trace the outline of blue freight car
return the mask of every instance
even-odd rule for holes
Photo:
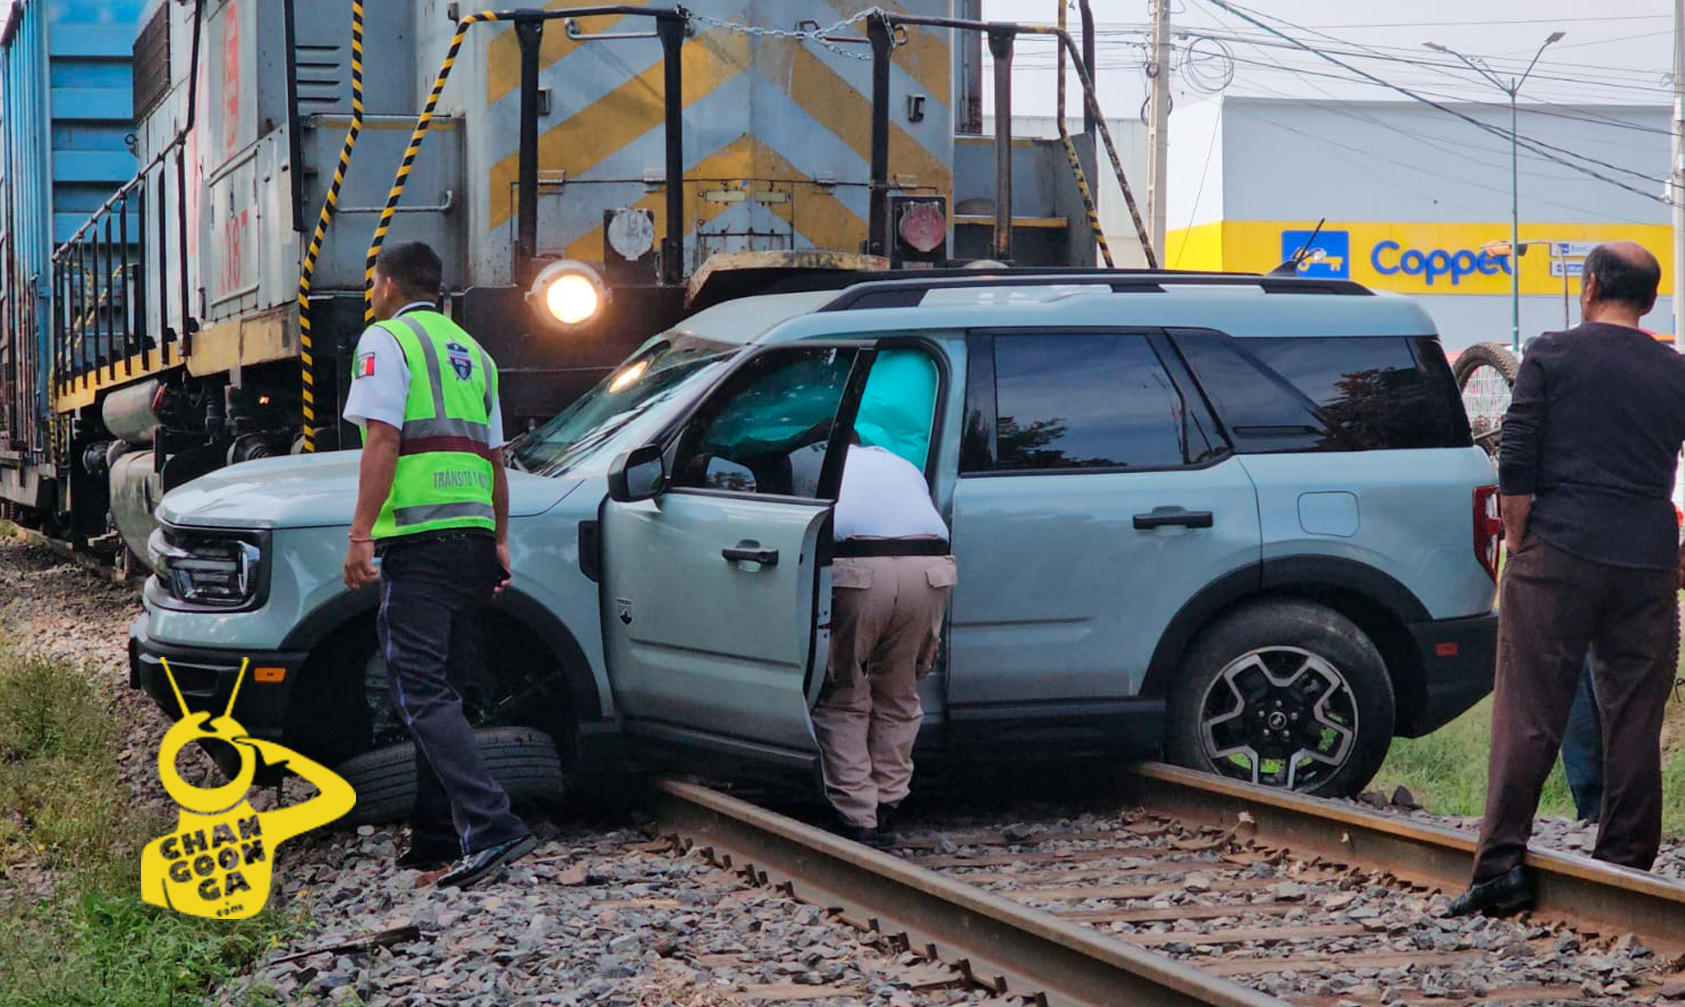
[[[145,0],[14,0],[0,9],[0,500],[9,508],[47,509],[53,470],[47,462],[51,443],[52,252],[135,173],[131,57]]]

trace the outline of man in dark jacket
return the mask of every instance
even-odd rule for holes
[[[1659,735],[1670,684],[1681,560],[1671,495],[1685,428],[1685,358],[1639,329],[1639,319],[1654,307],[1661,273],[1656,257],[1634,243],[1597,247],[1585,262],[1581,298],[1583,325],[1540,337],[1528,346],[1505,422],[1499,477],[1508,558],[1500,591],[1500,626],[1487,802],[1471,887],[1450,906],[1452,915],[1517,911],[1532,904],[1531,882],[1522,863],[1543,783],[1553,765],[1589,648],[1595,651],[1595,687],[1605,741],[1604,789],[1595,858],[1642,870],[1651,867],[1659,847],[1662,805]]]

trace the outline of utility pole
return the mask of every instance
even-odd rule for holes
[[[1512,199],[1510,272],[1512,304],[1512,352],[1519,354],[1521,350],[1521,327],[1519,261],[1522,250],[1519,234],[1519,167],[1518,96],[1521,82],[1517,81],[1508,91],[1510,100],[1511,122],[1511,193]]]
[[[1672,298],[1674,343],[1676,351],[1685,352],[1685,302],[1685,0],[1674,0],[1674,48],[1673,83],[1674,99],[1671,184],[1669,194],[1672,204],[1673,294]],[[1685,482],[1676,471],[1674,498],[1676,505],[1685,507]]]
[[[1165,261],[1169,170],[1168,161],[1168,120],[1171,102],[1171,0],[1150,0],[1152,24],[1152,59],[1149,67],[1150,87],[1148,115],[1148,132],[1149,154],[1147,195],[1149,207],[1151,240],[1161,262]]]
[[[1565,38],[1565,32],[1557,31],[1550,34],[1541,45],[1524,72],[1506,82],[1492,72],[1485,62],[1434,42],[1423,43],[1429,49],[1454,56],[1509,96],[1511,116],[1510,142],[1511,148],[1511,237],[1509,259],[1512,308],[1512,351],[1519,354],[1521,350],[1521,303],[1519,269],[1519,258],[1524,247],[1519,236],[1519,160],[1518,97],[1521,89],[1547,48]]]
[[[1674,95],[1672,170],[1670,174],[1673,227],[1673,319],[1674,347],[1685,353],[1685,0],[1675,0],[1673,91]]]

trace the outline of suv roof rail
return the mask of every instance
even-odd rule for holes
[[[980,271],[969,269],[950,269],[923,271],[911,279],[905,272],[887,276],[860,277],[820,310],[826,312],[919,306],[931,290],[950,289],[1079,285],[1108,287],[1115,293],[1165,293],[1171,286],[1250,286],[1269,294],[1310,294],[1360,296],[1373,296],[1373,291],[1351,280],[1212,272],[1112,269],[1015,268],[1004,271]]]

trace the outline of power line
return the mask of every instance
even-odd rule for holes
[[[1662,82],[1668,71],[1659,68],[1651,70],[1629,67],[1540,59],[1533,79],[1638,90],[1664,92],[1669,90]],[[1330,49],[1338,55],[1361,56],[1439,70],[1464,71],[1460,62],[1426,56],[1416,48],[1352,42],[1310,30],[1339,43],[1344,49]],[[1222,36],[1213,29],[1183,25],[1177,32],[1183,36],[1223,37],[1229,41],[1286,48],[1297,48],[1266,37],[1231,29],[1232,35]],[[1103,46],[1137,46],[1141,44],[1124,41],[1122,36],[1145,36],[1144,27],[1131,27],[1119,24],[1098,26],[1096,33],[1098,43]],[[1566,75],[1567,70],[1598,70],[1627,79],[1604,79],[1597,76],[1580,76]],[[1490,60],[1522,63],[1529,62],[1528,58],[1494,55]],[[1551,68],[1562,68],[1559,73],[1549,72]]]
[[[1604,86],[1635,90],[1670,92],[1661,82],[1668,71],[1659,68],[1651,70],[1543,59],[1538,64],[1539,73],[1535,73],[1535,79]],[[1358,43],[1311,29],[1301,29],[1310,34],[1318,35],[1338,44],[1341,48],[1328,50],[1338,55],[1359,56],[1444,70],[1462,70],[1462,65],[1455,61],[1434,59],[1411,47]],[[1596,70],[1626,76],[1629,80],[1605,80],[1584,76],[1566,76],[1550,72],[1550,68]],[[1237,31],[1228,40],[1287,48],[1297,48],[1269,38],[1263,38]],[[1493,60],[1520,63],[1530,62],[1528,57],[1493,56]],[[1183,33],[1217,34],[1207,29],[1184,26]]]
[[[1499,166],[1470,156],[1468,146],[1449,147],[1441,145],[1457,143],[1453,138],[1435,134],[1426,134],[1380,118],[1339,99],[1308,77],[1321,77],[1341,81],[1350,81],[1345,77],[1324,71],[1311,71],[1290,67],[1266,56],[1273,65],[1257,64],[1265,69],[1274,69],[1294,75],[1329,98],[1334,103],[1328,104],[1312,101],[1306,103],[1336,114],[1402,135],[1436,151],[1485,167],[1494,168]],[[1503,193],[1508,191],[1463,179],[1463,184]],[[1560,180],[1562,176],[1541,174],[1533,172],[1520,172],[1522,174],[1543,179]],[[1541,204],[1573,209],[1564,204],[1538,198]],[[1489,148],[1480,147],[1474,149],[1487,153],[1500,153]],[[1286,95],[1272,88],[1264,88],[1282,97]]]
[[[1529,115],[1575,121],[1662,136],[1674,136],[1673,130],[1629,121],[1595,111],[1582,104],[1571,105],[1534,99],[1520,108]],[[1302,72],[1348,83],[1369,83],[1360,78],[1331,74],[1321,74],[1275,62],[1270,64],[1237,58],[1226,47],[1226,41],[1243,41],[1253,46],[1299,50],[1298,46],[1289,46],[1238,34],[1226,35],[1184,32],[1189,41],[1185,54],[1201,41],[1210,40],[1225,46],[1222,58],[1267,70],[1274,68],[1286,72]],[[1451,73],[1445,65],[1422,59],[1407,60],[1379,55],[1375,57],[1439,71],[1461,83],[1470,80],[1465,73]],[[1462,94],[1412,85],[1423,93],[1451,100],[1494,108],[1503,107],[1498,103],[1485,101]],[[1131,71],[1142,69],[1147,61],[1143,59],[1108,59],[1097,62],[1096,70]],[[1028,71],[1053,70],[1055,66],[1050,57],[1027,55],[1014,64]],[[1098,44],[1104,48],[1145,50],[1145,44],[1103,38]],[[1195,85],[1195,89],[1211,94],[1213,88]],[[1588,80],[1583,83],[1594,84],[1601,83]]]
[[[1396,177],[1376,168],[1364,168],[1395,186],[1433,203],[1454,202],[1447,194],[1459,188],[1472,188],[1508,196],[1509,190],[1436,171],[1418,164],[1402,165],[1375,152],[1343,143],[1324,135],[1316,134],[1249,109],[1249,114],[1277,128],[1365,159],[1374,161],[1388,168],[1407,168],[1412,173],[1453,183],[1451,187],[1436,193],[1425,192],[1401,181]],[[1547,199],[1534,197],[1532,201],[1538,204],[1578,212],[1584,208]],[[1614,214],[1614,221],[1636,224],[1651,224],[1655,223]],[[1471,209],[1484,210],[1488,208],[1485,204],[1463,202],[1458,205]],[[1276,97],[1295,101],[1302,100],[1272,88]],[[1336,107],[1329,107],[1329,111],[1349,114]],[[1425,144],[1436,149],[1433,144]]]
[[[1676,135],[1673,130],[1617,118],[1580,107],[1534,102],[1519,105],[1522,114],[1581,122],[1604,127],[1622,129],[1654,135],[1671,137]],[[1286,65],[1278,61],[1265,62],[1231,54],[1229,58],[1237,62],[1263,70],[1305,75],[1347,83],[1369,83],[1362,78]],[[1431,96],[1499,111],[1507,109],[1507,104],[1468,98],[1456,93],[1434,90],[1418,86],[1416,90]],[[1654,181],[1650,176],[1640,176]]]
[[[1372,59],[1380,61],[1404,64],[1423,69],[1429,69],[1463,79],[1462,63],[1438,60],[1416,54],[1396,55],[1385,52],[1379,47],[1365,47],[1334,39],[1346,48],[1317,49],[1284,35],[1277,35],[1287,43],[1248,36],[1242,33],[1237,33],[1225,39],[1265,47],[1293,49],[1310,52],[1319,56],[1331,55]],[[1582,77],[1560,76],[1546,72],[1533,75],[1536,80],[1594,86],[1617,90],[1669,93],[1669,89],[1659,84],[1641,84],[1634,82]]]
[[[1602,23],[1626,21],[1659,20],[1669,19],[1670,15],[1629,15],[1609,17],[1580,17],[1537,19],[1438,21],[1338,24],[1316,26],[1328,29],[1352,29],[1418,27],[1492,26],[1573,23]]]
[[[1647,70],[1626,65],[1616,66],[1544,58],[1537,63],[1540,70],[1553,67],[1572,69],[1600,70],[1657,81],[1669,73],[1669,69],[1659,67]],[[1387,52],[1405,54],[1407,61],[1418,62],[1424,58],[1417,47],[1358,42],[1333,37],[1315,28],[1303,28],[1305,32],[1338,41],[1343,46],[1360,48],[1381,58],[1380,53]],[[1144,28],[1119,22],[1097,26],[1097,35],[1104,37],[1110,35],[1141,34]],[[1558,47],[1558,49],[1580,48],[1629,39],[1622,37],[1602,39]],[[1496,55],[1492,59],[1524,64],[1530,61],[1531,53],[1518,56]],[[1183,26],[1185,32],[1200,32],[1204,30],[1196,26]],[[1458,63],[1446,60],[1442,65],[1449,67],[1460,67]],[[1560,23],[1570,19],[1552,19],[1541,23]],[[1635,38],[1649,37],[1656,33],[1646,33]],[[1240,40],[1252,40],[1257,36],[1247,36]],[[1663,89],[1659,83],[1650,86]]]
[[[1218,138],[1221,134],[1226,109],[1219,108],[1213,127],[1198,188],[1189,215],[1189,223],[1186,230],[1191,231],[1197,221],[1199,207],[1202,200],[1210,168],[1213,160]],[[1178,250],[1177,265],[1181,262],[1182,256],[1186,253],[1187,242],[1185,237],[1181,246]]]
[[[1348,103],[1335,99],[1327,103],[1299,98],[1291,98],[1312,107],[1395,133],[1438,154],[1449,155],[1459,161],[1491,169],[1499,169],[1507,166],[1473,156],[1468,146],[1456,146],[1453,138],[1412,130],[1350,107]],[[1482,183],[1463,177],[1436,172],[1417,164],[1409,166],[1419,172],[1455,181],[1460,185],[1508,196],[1510,189]],[[1562,174],[1523,170],[1519,172],[1522,176],[1550,181],[1560,181],[1567,177]],[[1532,201],[1542,205],[1577,211],[1583,208],[1536,196],[1529,197]],[[1289,128],[1265,114],[1248,110],[1247,114],[1285,128]],[[1281,98],[1290,98],[1284,91],[1260,85],[1261,89]],[[1473,152],[1484,154],[1499,154],[1503,152],[1486,147],[1474,147]],[[1314,138],[1347,149],[1352,149],[1325,137]],[[1370,151],[1364,153],[1388,164],[1393,163]],[[1636,223],[1646,222],[1620,218]]]
[[[1562,49],[1569,49],[1584,48],[1619,42],[1651,38],[1672,33],[1670,28],[1661,30],[1574,43],[1561,46]]]
[[[1252,12],[1225,0],[1204,0],[1209,4],[1216,6],[1298,47],[1371,82],[1404,95],[1466,122],[1484,131],[1513,140],[1546,158],[1570,167],[1589,176],[1664,205],[1672,205],[1669,199],[1598,172],[1589,167],[1549,154],[1546,150],[1554,150],[1582,161],[1657,182],[1661,181],[1631,170],[1531,139],[1523,141],[1519,134],[1493,126],[1460,111],[1342,61],[1303,42],[1269,25]],[[1293,27],[1300,27],[1283,21]]]

